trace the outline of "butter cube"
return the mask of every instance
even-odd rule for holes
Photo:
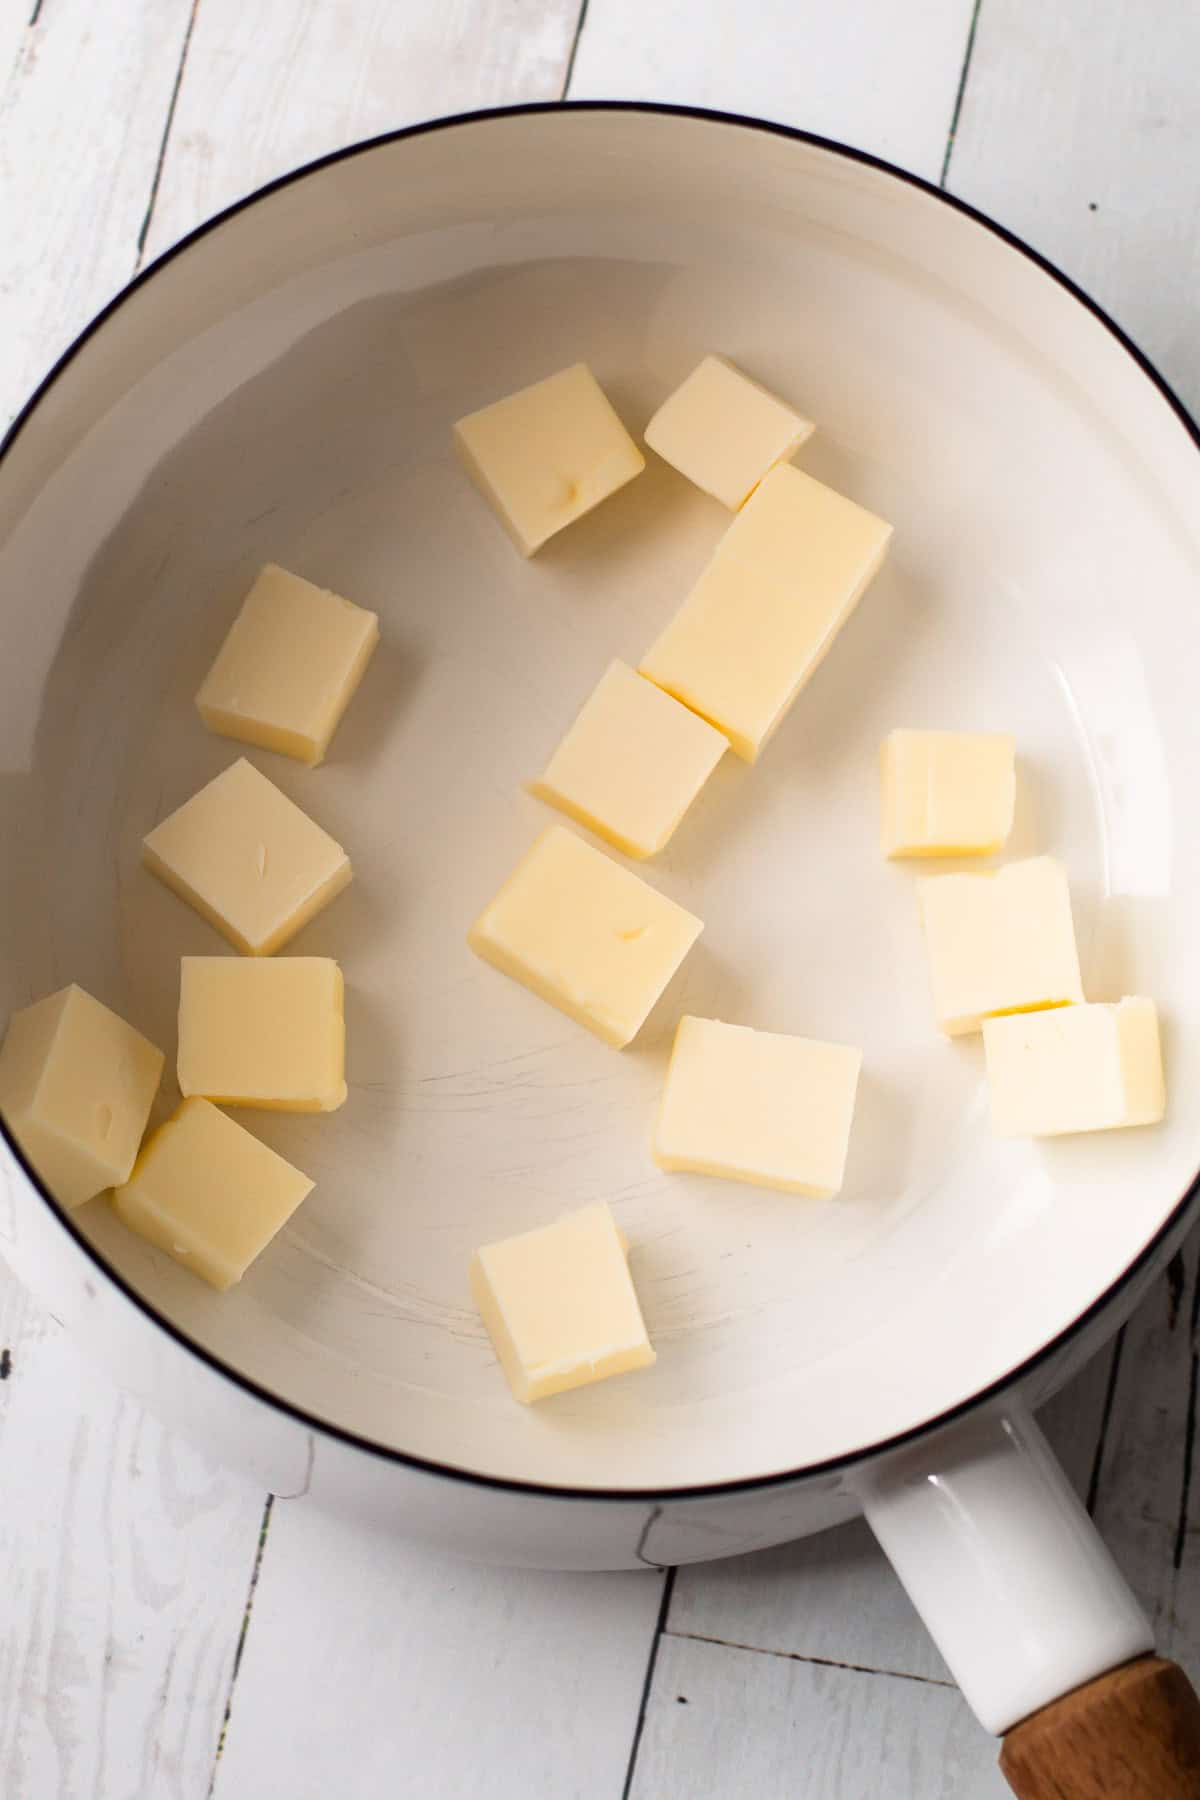
[[[738,755],[753,763],[808,680],[883,561],[892,527],[790,465],[781,465],[768,474],[727,529],[713,557],[683,605],[640,663],[640,672],[724,732]]]
[[[1067,875],[1054,858],[1040,857],[1008,864],[998,870],[925,877],[918,882],[918,895],[928,948],[935,1012],[939,1028],[950,1037],[980,1030],[985,1018],[1010,1013],[1023,1013],[1082,1002],[1083,996]]]
[[[146,835],[143,846],[143,864],[245,954],[266,956],[278,949],[348,884],[353,870],[344,850],[245,759],[238,760]]]
[[[659,1113],[654,1142],[654,1161],[665,1170],[692,1171],[819,1198],[832,1198],[842,1187],[862,1055],[858,1049],[686,1015],[680,1020]]]
[[[454,426],[455,445],[461,460],[525,557],[531,556],[547,539],[600,503],[644,469],[644,459],[586,364],[581,362],[460,419]]]
[[[645,428],[645,441],[654,451],[705,492],[736,512],[772,467],[787,461],[812,434],[814,425],[722,357],[709,354],[662,405]]]
[[[480,1248],[472,1262],[470,1274],[473,1296],[515,1398],[525,1404],[649,1364],[655,1361],[627,1264],[627,1247],[606,1203],[593,1204],[550,1225]]]
[[[647,858],[663,848],[727,748],[726,737],[622,662],[614,660],[531,791],[634,857]]]
[[[1165,1111],[1165,1092],[1156,1007],[1148,998],[1125,998],[1117,1004],[1076,1005],[1041,1013],[988,1019],[983,1029],[993,1126],[998,1135],[1039,1137],[1150,1124],[1160,1121]]]
[[[171,1118],[148,1138],[128,1182],[112,1195],[114,1209],[129,1228],[222,1291],[234,1285],[311,1191],[314,1183],[206,1099],[187,1098]]]
[[[468,942],[475,953],[619,1049],[630,1043],[703,928],[702,922],[629,871],[561,826],[544,832],[470,930]]]
[[[159,1084],[165,1057],[153,1044],[80,987],[73,984],[12,1015],[0,1054],[0,1112],[36,1171],[62,1205],[74,1208],[129,1177]]]
[[[217,734],[292,756],[311,766],[321,763],[335,730],[364,673],[379,638],[378,616],[271,563],[262,568],[195,699],[204,724]]]
[[[182,1095],[201,1096],[221,1104],[301,1112],[330,1111],[344,1104],[347,1092],[344,1076],[344,989],[342,973],[335,960],[317,957],[283,957],[275,959],[183,956],[181,966],[177,1070]]]
[[[1008,735],[943,731],[893,730],[881,748],[881,846],[886,857],[924,857],[992,853],[1004,845],[1012,829],[1016,792],[1014,740]]]

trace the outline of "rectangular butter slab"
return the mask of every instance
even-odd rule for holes
[[[645,468],[645,460],[586,364],[578,363],[462,418],[453,426],[457,454],[524,556],[530,557],[552,536],[614,493]]]
[[[0,1053],[0,1112],[35,1170],[62,1205],[74,1208],[129,1177],[158,1088],[164,1061],[163,1054],[135,1029],[75,984],[13,1014]]]
[[[640,672],[724,732],[738,756],[754,762],[799,692],[812,675],[883,560],[891,534],[891,526],[791,466],[773,468],[730,525],[688,598],[639,664]]]
[[[1002,848],[1012,830],[1016,788],[1014,740],[1005,734],[912,730],[891,732],[881,748],[881,848],[888,858],[990,854]]]
[[[212,957],[183,956],[181,966],[177,1070],[180,1093],[228,1105],[305,1112],[334,1110],[344,1103],[347,1091],[344,1076],[344,988],[342,972],[335,960],[318,957],[245,958],[225,955]]]
[[[552,1224],[479,1249],[469,1271],[474,1298],[515,1398],[525,1404],[655,1362],[628,1267],[627,1247],[606,1203],[587,1207]]]
[[[553,826],[539,838],[470,931],[468,940],[475,953],[619,1049],[631,1041],[702,930],[702,922],[625,868],[563,827]]]
[[[736,512],[772,468],[788,460],[812,434],[814,425],[721,356],[708,355],[658,409],[643,433],[648,446],[697,486]]]
[[[113,1193],[113,1207],[129,1228],[222,1291],[234,1285],[312,1190],[312,1181],[206,1099],[187,1098],[170,1119],[148,1138],[128,1182]]]
[[[646,859],[664,847],[728,746],[724,735],[620,661],[613,661],[531,791],[632,856]]]
[[[983,1031],[993,1126],[998,1135],[1041,1137],[1158,1123],[1165,1113],[1165,1091],[1156,1007],[1149,999],[1129,997],[1116,1004],[1087,1004],[984,1020]]]
[[[697,1172],[819,1198],[834,1197],[842,1187],[862,1055],[858,1049],[686,1015],[680,1020],[653,1141],[655,1162],[665,1170]]]
[[[378,616],[271,563],[262,568],[195,699],[201,717],[210,731],[317,765],[323,760],[333,734],[361,680],[379,638]]]
[[[245,954],[268,955],[280,948],[348,884],[353,872],[345,851],[250,763],[241,758],[147,834],[143,846],[143,864]]]
[[[917,885],[929,959],[935,1013],[939,1027],[949,1037],[977,1031],[988,1016],[1031,1011],[1082,1002],[1083,996],[1067,875],[1055,858],[1038,857],[1004,865],[999,870],[923,877]]]

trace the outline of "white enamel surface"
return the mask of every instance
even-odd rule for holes
[[[862,1488],[866,1516],[969,1704],[986,1728],[997,1735],[1073,1688],[1154,1648],[1154,1633],[1041,1433],[1028,1415],[1019,1410],[985,1417],[977,1415],[917,1453],[866,1479]]]
[[[1022,783],[1013,853],[1051,850],[1070,867],[1088,995],[1149,992],[1163,1003],[1170,1092],[1194,1087],[1200,1048],[1184,1007],[1200,972],[1191,906],[1197,852],[1175,824],[1195,778],[1190,664],[1200,463],[1181,426],[1102,327],[982,229],[884,175],[801,145],[695,120],[574,115],[479,124],[367,153],[260,203],[178,257],[101,330],[41,406],[0,471],[0,571],[8,594],[31,596],[0,621],[4,827],[22,845],[4,893],[3,1007],[75,977],[169,1048],[179,954],[219,948],[209,929],[135,867],[140,833],[230,760],[189,704],[255,566],[270,556],[380,612],[385,638],[321,771],[262,754],[259,766],[348,847],[357,881],[294,945],[340,958],[347,977],[349,1103],[335,1118],[255,1121],[319,1186],[281,1240],[232,1296],[209,1296],[93,1209],[80,1220],[133,1286],[218,1356],[315,1415],[422,1456],[520,1479],[613,1487],[720,1481],[800,1466],[911,1428],[1006,1373],[1084,1311],[1160,1227],[1200,1164],[1200,1123],[1176,1106],[1162,1130],[1064,1147],[991,1140],[977,1046],[945,1046],[931,1020],[911,876],[877,851],[877,742],[896,723],[1013,731]],[[523,793],[612,655],[635,661],[713,547],[726,515],[661,464],[523,565],[451,459],[449,423],[471,407],[586,354],[634,431],[700,355],[716,347],[822,423],[801,465],[897,523],[893,557],[758,768],[721,767],[652,876],[707,923],[706,935],[634,1050],[619,1057],[468,956],[464,928],[548,816]],[[646,1144],[674,1020],[683,1009],[864,1045],[866,1062],[844,1195],[823,1205],[655,1172]],[[635,1247],[633,1270],[660,1358],[655,1370],[525,1411],[513,1407],[468,1300],[469,1250],[595,1198],[608,1198]]]

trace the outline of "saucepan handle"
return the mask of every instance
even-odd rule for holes
[[[1155,1657],[1150,1626],[1031,1416],[1017,1404],[970,1417],[873,1466],[859,1481],[865,1515],[974,1711],[988,1730],[1004,1738],[1000,1768],[1023,1800],[1200,1800],[1200,1700],[1180,1668]]]

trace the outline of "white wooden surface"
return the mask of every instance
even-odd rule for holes
[[[860,1526],[754,1558],[662,1576],[534,1577],[446,1564],[252,1492],[172,1439],[86,1370],[60,1330],[0,1267],[0,1793],[8,1800],[316,1800],[332,1794],[694,1800],[747,1794],[803,1800],[978,1800],[1001,1793],[990,1744],[974,1726],[891,1575]],[[881,152],[994,211],[1095,290],[1200,406],[1200,342],[1193,323],[1200,245],[1200,116],[1194,104],[1200,17],[1188,0],[1165,0],[1148,16],[1130,0],[922,0],[663,1],[571,0],[201,0],[3,0],[0,25],[0,414],[8,415],[77,328],[140,264],[207,213],[286,167],[344,141],[439,112],[528,98],[628,96],[690,101],[793,121]],[[1192,1477],[1200,1272],[1193,1242],[1118,1341],[1049,1410],[1048,1429],[1172,1652],[1200,1676],[1200,1558]]]

